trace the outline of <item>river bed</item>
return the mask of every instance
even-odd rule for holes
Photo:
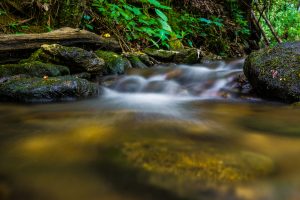
[[[95,99],[64,103],[31,105],[0,103],[0,200],[97,200],[101,199],[110,200],[181,200],[185,199],[198,200],[206,199],[239,200],[300,200],[300,108],[260,99],[254,96],[235,92],[233,79],[242,72],[243,59],[227,62],[208,62],[202,65],[191,66],[181,65],[172,65],[160,66],[145,70],[131,70],[125,76],[103,80],[105,87],[101,96]]]

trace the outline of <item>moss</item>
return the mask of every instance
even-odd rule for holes
[[[138,56],[132,55],[133,56],[129,56],[128,58],[131,63],[131,64],[133,68],[144,69],[148,67],[142,62]]]
[[[266,48],[256,52],[253,52],[246,60],[244,66],[244,72],[246,76],[249,80],[251,84],[257,91],[259,93],[264,96],[274,98],[278,98],[287,102],[300,101],[300,61],[300,42],[295,42],[293,43],[286,43],[278,45],[273,48]]]
[[[174,61],[177,63],[193,64],[198,63],[201,61],[202,55],[201,56],[200,51],[198,54],[198,50],[194,48],[190,48],[188,49],[184,49],[180,50],[178,54],[175,55]]]
[[[69,67],[72,73],[76,73],[87,72],[94,74],[100,74],[103,69],[104,65],[105,64],[103,59],[98,57],[95,53],[76,47],[68,47],[56,44],[52,44],[54,45],[42,45],[41,49],[43,53],[37,53],[39,57],[37,58],[43,58],[41,59],[46,60],[55,63],[63,64]]]
[[[105,68],[104,73],[107,74],[122,74],[126,71],[125,70],[132,67],[128,59],[124,58],[121,56],[113,52],[99,50],[95,52],[96,55],[101,58],[105,61]]]
[[[71,74],[68,68],[64,66],[51,64],[47,63],[43,63],[38,61],[34,61],[32,62],[25,63],[25,62],[18,64],[11,64],[1,65],[0,68],[0,77],[11,76],[20,74],[24,74],[32,76],[40,77],[47,76],[59,76]]]
[[[80,26],[82,15],[84,12],[87,6],[87,4],[86,6],[87,1],[77,0],[70,0],[66,1],[59,1],[59,10],[58,17],[57,26],[67,26],[75,28]]]
[[[149,48],[144,50],[145,53],[161,61],[170,62],[181,63],[192,64],[201,62],[202,56],[198,50],[194,48],[183,49],[175,51],[160,50],[150,49]]]
[[[184,47],[182,43],[177,37],[175,33],[171,33],[171,37],[169,43],[170,49],[173,50],[180,50],[184,49]]]
[[[147,142],[126,143],[123,148],[123,155],[127,158],[129,163],[150,173],[153,173],[159,175],[170,175],[188,180],[204,180],[210,182],[238,182],[252,179],[267,175],[273,171],[273,163],[269,158],[255,153],[242,151],[240,152],[223,151],[221,148],[205,147],[200,150],[191,143],[188,148],[178,148],[178,145],[185,145],[185,142],[176,141],[160,142]]]
[[[144,51],[144,53],[148,54],[150,56],[154,57],[154,58],[159,60],[162,61],[171,62],[173,61],[175,56],[178,52],[176,51],[169,51],[160,49],[160,50],[148,48],[147,47]]]
[[[43,78],[19,78],[11,79],[4,83],[0,84],[0,99],[3,101],[33,102],[47,102],[60,101],[80,98],[92,96],[96,96],[98,93],[98,89],[97,85],[91,83],[86,80],[81,79],[68,76],[63,77]]]

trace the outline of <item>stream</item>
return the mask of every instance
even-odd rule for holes
[[[102,94],[99,98],[66,103],[27,105],[7,103],[0,103],[0,200],[215,200],[296,200],[300,199],[300,109],[292,106],[263,100],[249,94],[248,87],[238,88],[235,78],[242,73],[243,59],[230,61],[206,62],[204,64],[191,66],[170,64],[153,67],[148,69],[130,70],[125,75],[118,77],[105,77],[102,81]]]

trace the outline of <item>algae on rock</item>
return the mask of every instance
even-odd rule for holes
[[[97,96],[98,94],[98,86],[83,79],[76,78],[69,76],[62,76],[64,77],[40,78],[12,78],[5,82],[0,84],[0,99],[6,101],[29,102],[47,102],[62,101],[71,100],[88,97]]]
[[[67,47],[56,44],[51,45],[42,45],[42,47],[31,55],[30,58],[20,61],[20,63],[25,63],[34,61],[38,61],[57,64],[62,64],[68,66],[71,72],[71,73],[75,73],[88,72],[94,74],[101,74],[104,66],[104,60],[98,57],[92,52],[76,47]]]
[[[181,63],[188,64],[193,64],[198,63],[201,61],[202,57],[202,55],[199,50],[194,48],[182,49],[174,51],[162,50],[163,49],[156,50],[158,49],[152,49],[148,48],[143,51],[150,56],[151,56],[160,61],[169,62]]]
[[[0,77],[12,76],[22,74],[38,77],[48,76],[53,77],[58,76],[69,75],[70,73],[69,69],[65,66],[52,64],[48,63],[43,63],[38,61],[34,61],[32,62],[16,64],[12,64],[0,65]]]
[[[296,42],[292,42],[279,44],[272,48],[268,48],[262,49],[256,52],[251,53],[247,58],[244,65],[244,72],[249,81],[255,90],[261,95],[265,97],[271,98],[275,98],[280,99],[286,102],[291,102],[300,101],[300,41]]]
[[[132,68],[132,66],[128,59],[124,58],[121,56],[113,52],[99,50],[94,53],[98,56],[98,57],[103,59],[105,62],[105,64],[103,72],[105,74],[122,74],[124,73],[126,69]]]

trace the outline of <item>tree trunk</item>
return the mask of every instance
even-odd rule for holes
[[[68,28],[63,28],[48,33],[38,34],[30,34],[18,35],[14,34],[8,35],[0,35],[0,64],[7,63],[17,62],[22,59],[27,58],[35,51],[40,48],[41,45],[46,44],[59,44],[67,46],[74,46],[83,48],[89,50],[98,49],[102,49],[120,52],[121,48],[117,41],[112,38],[104,38],[97,35],[93,33],[83,30]]]

